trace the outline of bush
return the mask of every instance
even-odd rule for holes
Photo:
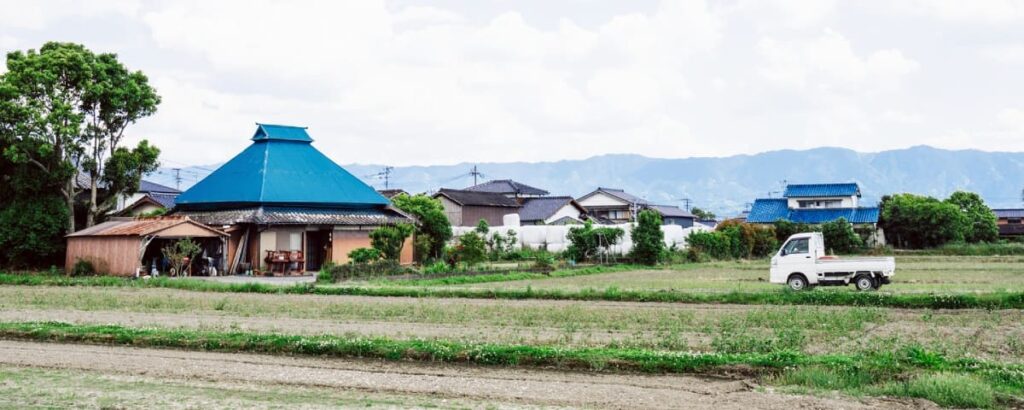
[[[488,222],[484,219],[480,219],[473,230],[482,237],[486,237],[489,232],[489,226]]]
[[[414,253],[417,260],[421,262],[430,259],[435,259],[443,257],[443,251],[446,244],[452,237],[452,228],[442,205],[439,200],[422,194],[412,196],[405,194],[401,194],[391,199],[395,207],[416,217],[418,221],[415,232],[414,247]]]
[[[631,256],[636,262],[647,265],[656,265],[664,256],[665,249],[664,240],[664,234],[661,229],[662,221],[661,215],[655,211],[651,210],[644,210],[638,213],[638,222],[631,233],[631,238],[633,242],[633,248],[631,252]]]
[[[382,254],[384,259],[398,261],[406,239],[412,234],[414,227],[409,224],[399,224],[391,226],[382,226],[370,232],[371,246]]]
[[[537,269],[541,269],[546,270],[554,268],[555,262],[555,257],[551,253],[545,252],[536,254],[533,267]]]
[[[381,259],[374,262],[364,263],[351,263],[340,265],[335,265],[325,266],[318,275],[317,280],[321,282],[336,282],[347,279],[377,277],[384,276],[398,275],[412,272],[411,269],[402,267],[396,260]]]
[[[768,226],[762,226],[734,221],[725,221],[717,226],[714,232],[692,232],[688,237],[687,241],[689,248],[687,254],[690,261],[704,261],[710,259],[724,260],[729,259],[762,258],[768,256],[777,249],[778,244],[774,227]]]
[[[91,276],[96,274],[96,270],[92,263],[88,261],[78,258],[73,266],[71,273],[72,276]]]
[[[902,248],[916,249],[937,247],[948,243],[963,242],[973,243],[995,241],[998,234],[995,217],[977,194],[959,191],[943,201],[931,197],[908,194],[901,194],[883,197],[879,224],[884,230],[887,242]]]
[[[455,248],[454,252],[457,262],[465,263],[472,266],[480,263],[484,261],[486,257],[486,244],[484,239],[474,231],[465,233],[459,237],[457,246]]]
[[[569,228],[567,238],[570,243],[566,250],[566,256],[577,261],[582,261],[589,260],[598,254],[599,251],[607,251],[608,248],[616,244],[623,237],[624,232],[621,228],[609,227],[604,227],[594,228],[592,222],[588,220],[582,227],[573,227]]]
[[[350,263],[367,263],[376,261],[382,258],[382,253],[378,249],[372,248],[357,248],[349,252],[348,255]]]
[[[439,261],[432,264],[425,266],[422,271],[423,274],[434,275],[439,274],[450,273],[455,270],[452,266],[442,261]]]
[[[515,246],[517,242],[517,235],[515,231],[510,228],[504,235],[498,232],[491,234],[487,241],[488,254],[489,254],[491,260],[499,260],[509,258],[510,255],[514,254]]]
[[[851,253],[863,247],[863,242],[860,236],[854,230],[853,225],[848,222],[845,218],[841,218],[821,225],[821,229],[827,249],[837,253]]]

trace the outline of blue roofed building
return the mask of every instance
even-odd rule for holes
[[[176,198],[174,212],[230,233],[228,252],[224,256],[229,274],[247,270],[317,271],[325,262],[347,263],[350,250],[370,246],[369,232],[383,225],[415,222],[412,218],[390,206],[390,201],[312,146],[313,140],[304,127],[264,124],[258,124],[250,146]],[[403,250],[402,263],[412,262],[412,246],[408,243]],[[290,259],[287,264],[269,258],[278,258],[286,254]]]
[[[843,218],[855,225],[870,225],[878,230],[879,208],[875,206],[865,207],[860,205],[861,193],[858,183],[823,183],[819,184],[787,184],[782,198],[757,198],[746,217],[746,222],[768,224],[781,220],[786,220],[798,223],[819,224]],[[884,241],[883,237],[879,231],[873,238],[876,244]]]

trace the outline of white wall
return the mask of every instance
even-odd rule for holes
[[[545,220],[546,223],[551,223],[560,219],[564,217],[570,217],[579,221],[580,217],[580,211],[575,207],[571,204],[566,204],[550,217]]]
[[[517,247],[526,246],[536,250],[546,246],[547,250],[554,252],[562,252],[569,244],[567,238],[568,230],[574,226],[554,225],[526,225],[524,226],[491,226],[488,233],[488,237],[495,233],[506,234],[510,229],[516,232],[517,240]],[[676,225],[665,225],[661,227],[664,234],[665,245],[670,247],[674,244],[677,248],[682,249],[686,247],[686,237],[692,232],[712,231],[712,229],[702,225],[686,228]],[[625,254],[631,250],[633,245],[630,236],[633,224],[620,224],[618,225],[600,225],[618,227],[623,229],[625,233],[619,243],[611,248],[612,252]],[[455,238],[467,232],[474,231],[475,227],[462,227],[452,226],[453,232]]]
[[[612,196],[602,193],[598,193],[582,200],[577,200],[577,202],[585,208],[589,206],[619,206],[628,205],[628,203]]]

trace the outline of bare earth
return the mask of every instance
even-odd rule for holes
[[[415,398],[461,407],[533,407],[538,406],[608,408],[791,409],[930,408],[930,403],[873,399],[862,401],[837,397],[828,398],[786,395],[757,389],[747,381],[713,379],[675,375],[608,374],[443,365],[438,364],[232,354],[107,346],[0,341],[0,369],[31,369],[68,370],[117,377],[121,383],[131,384],[134,380],[163,380],[167,383],[202,382],[207,388],[219,386],[256,385],[266,389],[297,389],[314,396],[318,389],[395,395],[420,403]],[[152,403],[170,403],[168,407],[196,407],[189,395],[175,397],[169,402],[161,402],[160,391],[153,391]],[[18,397],[7,393],[3,400],[17,406]],[[388,406],[413,407],[422,405],[403,401]],[[291,402],[293,406],[310,407],[309,403]],[[0,380],[0,387],[8,386],[12,381]],[[37,384],[36,389],[45,390],[48,386]],[[54,379],[55,388],[62,382]],[[22,397],[27,402],[35,397]]]

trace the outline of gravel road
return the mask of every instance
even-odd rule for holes
[[[515,369],[400,362],[274,356],[247,354],[234,354],[109,346],[25,342],[0,340],[0,366],[84,371],[113,375],[129,380],[134,376],[172,381],[191,380],[226,384],[251,383],[264,386],[312,387],[466,400],[501,407],[531,407],[536,406],[620,408],[771,409],[805,409],[918,408],[929,407],[927,402],[890,401],[875,399],[856,401],[849,399],[785,395],[756,388],[746,381],[710,379],[691,376],[581,373],[527,369]],[[181,397],[182,404],[186,406],[190,397]]]

